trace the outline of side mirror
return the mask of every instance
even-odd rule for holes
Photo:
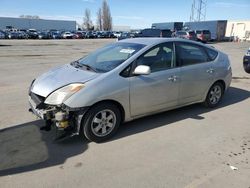
[[[136,67],[133,73],[135,75],[149,75],[151,72],[151,70],[149,66],[144,65],[140,65]]]

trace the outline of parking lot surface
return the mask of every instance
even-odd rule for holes
[[[250,75],[244,72],[242,65],[242,59],[245,52],[250,47],[250,43],[218,43],[210,44],[228,54],[232,64],[233,78],[231,86],[219,107],[215,109],[208,109],[198,104],[136,120],[125,124],[121,126],[118,133],[112,140],[101,144],[91,143],[78,136],[58,142],[53,140],[54,132],[43,132],[38,129],[43,123],[28,112],[28,88],[32,80],[42,73],[53,67],[71,62],[104,45],[115,41],[114,39],[89,40],[0,40],[0,124],[0,187],[23,187],[27,188],[52,187],[134,187],[202,187],[219,187],[250,188]]]

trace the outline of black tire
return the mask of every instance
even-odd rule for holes
[[[82,123],[82,128],[81,130],[84,135],[88,140],[99,143],[107,140],[113,136],[117,131],[121,123],[121,113],[118,107],[115,105],[111,103],[101,103],[92,107],[86,114],[83,122]],[[103,113],[106,113],[106,119],[104,116],[103,118]],[[106,133],[102,133],[105,132],[102,130],[104,130],[108,131]],[[109,119],[112,115],[112,119],[109,120]],[[113,124],[112,128],[110,125]]]
[[[207,107],[212,108],[216,107],[220,103],[224,93],[224,87],[222,83],[218,82],[217,82],[213,84],[209,90],[207,94],[206,98],[204,102],[204,105]],[[216,92],[217,91],[219,92]]]
[[[249,63],[244,62],[243,66],[246,73],[250,73],[250,63],[248,62]]]

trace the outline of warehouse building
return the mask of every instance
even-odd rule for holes
[[[188,30],[210,30],[211,34],[211,38],[214,40],[219,40],[217,41],[224,40],[227,25],[227,21],[225,20],[215,20],[213,21],[209,21],[191,22],[184,22],[186,23],[180,22],[172,22],[154,23],[152,24],[152,28],[158,29],[162,29],[179,30],[183,30],[181,29]]]
[[[212,20],[214,21],[209,21],[191,22],[185,22],[184,27],[185,28],[187,28],[191,30],[209,30],[211,33],[211,39],[219,41],[224,40],[226,31],[227,24],[227,20]]]
[[[165,22],[163,23],[153,23],[151,27],[151,28],[165,30],[169,29],[175,31],[177,31],[182,30],[183,26],[183,22]]]
[[[228,21],[227,24],[226,33],[226,37],[231,37],[236,38],[240,40],[245,40],[250,41],[250,22],[249,20],[247,21]]]
[[[22,18],[16,18],[4,17],[0,17],[0,29],[12,28],[21,29],[29,29],[46,30],[54,29],[59,30],[64,30],[71,31],[76,30],[76,21],[55,20],[34,19]]]

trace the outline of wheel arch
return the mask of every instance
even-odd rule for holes
[[[213,85],[217,83],[221,83],[223,86],[223,94],[225,92],[226,88],[226,84],[224,80],[220,79],[219,79],[215,81],[207,88],[207,90],[204,94],[203,99],[202,97],[202,101],[206,101],[205,100],[210,89]]]
[[[99,101],[93,104],[88,110],[88,111],[93,107],[100,104],[106,103],[113,104],[117,106],[121,114],[121,122],[124,122],[125,116],[125,112],[124,108],[121,103],[118,102],[114,100],[110,100],[109,99],[105,100]]]
[[[211,88],[214,84],[219,83],[221,83],[223,87],[223,93],[224,93],[226,88],[226,84],[224,80],[220,79],[216,81],[212,84]]]

